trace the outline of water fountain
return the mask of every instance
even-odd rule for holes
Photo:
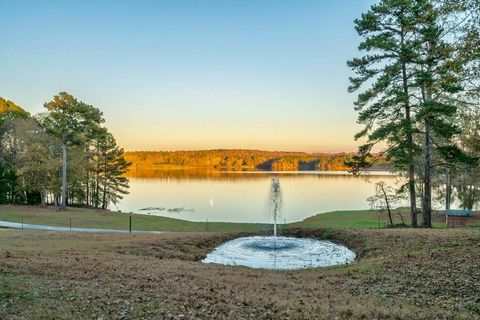
[[[282,195],[280,184],[280,180],[277,178],[273,178],[271,183],[270,194],[270,209],[272,213],[273,217],[273,233],[275,238],[277,235],[277,219],[280,213],[280,212],[282,205],[283,200]]]
[[[297,238],[281,236],[277,236],[277,223],[283,202],[279,178],[273,178],[271,184],[269,201],[270,205],[270,210],[273,217],[273,236],[259,236],[245,237],[234,239],[219,246],[206,257],[203,261],[205,263],[214,263],[228,265],[239,265],[256,268],[287,270],[318,267],[323,267],[348,263],[352,262],[355,258],[355,253],[346,247],[329,241],[304,238]]]

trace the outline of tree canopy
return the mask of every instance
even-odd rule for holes
[[[82,206],[88,206],[106,209],[112,204],[116,204],[128,190],[128,179],[124,176],[130,164],[125,160],[123,149],[118,147],[112,134],[102,125],[105,121],[100,110],[79,100],[65,92],[61,92],[44,105],[48,112],[32,116],[10,101],[0,98],[0,154],[0,203],[34,204],[41,203]]]
[[[352,161],[353,171],[371,166],[371,150],[381,143],[386,146],[381,153],[401,172],[407,176],[411,208],[412,226],[416,226],[416,207],[417,190],[421,190],[422,223],[423,227],[431,227],[432,193],[434,175],[438,168],[460,163],[476,164],[476,158],[457,143],[462,130],[456,120],[460,111],[472,104],[479,91],[480,37],[479,28],[480,4],[474,0],[439,1],[423,0],[383,0],[374,5],[355,22],[357,32],[363,39],[358,49],[366,54],[347,63],[356,74],[351,79],[350,92],[365,90],[358,94],[355,108],[359,113],[357,121],[365,127],[354,137],[365,141]]]

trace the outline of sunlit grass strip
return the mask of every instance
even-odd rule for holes
[[[130,214],[110,211],[78,208],[70,208],[66,211],[60,211],[51,207],[25,206],[11,206],[1,205],[0,210],[0,220],[29,224],[69,227],[71,222],[72,227],[129,230],[129,218]],[[272,224],[250,223],[208,222],[195,222],[167,217],[132,214],[132,229],[138,231],[190,231],[203,232],[207,231],[224,232],[253,232],[272,231]],[[347,210],[322,213],[306,219],[302,221],[279,226],[280,232],[284,227],[319,228],[350,228],[369,229],[386,228],[387,216],[382,216],[371,210]],[[444,228],[445,224],[441,219],[441,214],[437,214],[434,228]],[[407,209],[398,209],[407,222],[408,213]],[[395,211],[394,215],[395,223],[400,223],[400,219]]]

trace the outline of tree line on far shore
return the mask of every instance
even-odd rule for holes
[[[78,100],[66,92],[61,92],[50,101],[44,104],[45,112],[35,115],[31,115],[13,102],[0,97],[0,204],[54,204],[62,207],[71,206],[82,206],[106,209],[112,204],[116,204],[128,191],[128,179],[124,176],[130,165],[125,159],[123,149],[118,146],[113,136],[103,125],[105,120],[101,111],[97,108]]]
[[[354,107],[359,112],[358,121],[364,128],[355,136],[364,142],[351,164],[356,170],[368,168],[376,158],[372,156],[372,149],[379,145],[384,149],[381,153],[398,172],[404,175],[406,183],[396,192],[408,194],[410,201],[411,226],[418,227],[417,215],[421,213],[421,227],[432,227],[432,202],[435,194],[444,199],[448,210],[452,197],[456,196],[463,208],[471,209],[480,199],[479,179],[480,175],[479,159],[480,155],[480,2],[476,0],[381,0],[355,21],[355,27],[362,40],[359,49],[363,55],[348,62],[355,74],[351,79],[350,92],[360,91]]]
[[[196,168],[220,170],[252,170],[256,169],[260,170],[279,171],[313,170],[328,171],[347,171],[352,168],[346,164],[352,157],[353,153],[339,153],[335,154],[319,153],[291,152],[250,150],[232,149],[219,149],[215,150],[181,151],[144,151],[126,152],[125,155],[128,161],[132,163],[131,170],[128,174],[138,176],[143,172],[146,174],[155,170],[169,169],[174,168]],[[386,163],[383,161],[377,161],[376,168],[386,168]]]

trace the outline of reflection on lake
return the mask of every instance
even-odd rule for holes
[[[383,181],[394,184],[398,177],[379,172],[369,174],[368,183],[365,176],[356,177],[345,172],[261,172],[255,171],[231,172],[190,170],[174,170],[158,172],[145,178],[135,177],[130,179],[130,194],[126,195],[118,208],[124,212],[147,213],[195,221],[218,221],[271,223],[271,218],[268,213],[268,195],[272,176],[279,177],[283,194],[283,208],[281,214],[281,221],[291,222],[301,220],[318,213],[336,210],[361,209],[368,209],[369,205],[366,199],[374,193],[374,182]]]

